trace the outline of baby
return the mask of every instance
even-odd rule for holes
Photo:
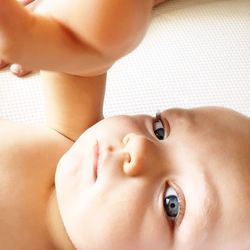
[[[71,134],[60,135],[54,129],[14,124],[1,120],[0,134],[2,142],[0,148],[0,200],[0,235],[1,249],[9,250],[20,249],[53,249],[108,250],[113,249],[130,250],[203,249],[214,250],[249,249],[250,245],[249,233],[250,189],[250,119],[229,109],[209,107],[189,110],[179,109],[166,110],[154,117],[145,115],[129,116],[120,116],[104,119],[85,131],[74,144],[70,139]]]
[[[79,64],[74,72],[73,62],[67,62],[63,72],[84,73],[83,78],[67,74],[49,73],[44,74],[44,88],[48,109],[48,127],[30,126],[1,120],[0,131],[1,140],[0,151],[0,239],[1,249],[9,250],[20,249],[52,250],[56,249],[103,250],[117,249],[126,250],[160,250],[207,249],[211,250],[250,249],[249,235],[250,229],[249,213],[250,207],[250,159],[249,155],[250,143],[250,119],[232,110],[212,107],[191,109],[192,110],[176,109],[165,110],[154,117],[145,115],[129,116],[119,116],[103,119],[102,110],[105,86],[107,62],[105,55],[95,64],[105,65],[102,72],[98,66],[84,70],[88,63],[79,71]],[[0,28],[1,40],[5,37],[9,30],[3,24]],[[11,3],[15,6],[15,1],[0,0],[1,4]],[[5,44],[3,51],[8,55],[12,53]],[[46,60],[37,63],[39,69],[40,64],[47,64]],[[47,69],[52,70],[54,66],[49,64]],[[0,8],[0,20],[4,16]],[[20,56],[20,63],[24,62],[23,56]],[[64,66],[59,62],[59,68]]]

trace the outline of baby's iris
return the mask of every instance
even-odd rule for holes
[[[179,201],[178,196],[176,192],[173,187],[168,187],[166,193],[165,192],[164,203],[164,208],[167,216],[174,220],[175,220],[179,213],[180,208],[179,207]]]

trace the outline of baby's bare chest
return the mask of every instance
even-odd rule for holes
[[[12,159],[10,162],[6,161],[0,165],[0,239],[1,245],[0,249],[10,250],[21,249],[49,249],[49,238],[46,229],[46,214],[47,202],[51,191],[48,181],[45,179],[48,174],[38,168],[46,168],[42,160],[39,164],[33,165],[32,162],[27,161],[27,162],[17,160],[13,163]],[[50,187],[52,187],[54,183],[50,183]]]
[[[48,200],[54,187],[54,176],[57,163],[62,153],[49,138],[44,138],[46,134],[40,134],[41,131],[34,131],[28,134],[35,136],[31,139],[25,139],[23,131],[10,129],[5,130],[0,124],[0,138],[4,139],[0,145],[0,249],[9,250],[16,250],[22,249],[29,250],[48,250],[53,249],[47,230],[46,217]],[[3,132],[8,132],[8,137],[4,138],[5,136]]]

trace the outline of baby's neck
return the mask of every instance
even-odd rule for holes
[[[62,221],[57,202],[55,188],[52,193],[48,202],[47,219],[48,230],[56,249],[65,250],[74,250],[76,249],[73,245],[66,232],[64,225]]]

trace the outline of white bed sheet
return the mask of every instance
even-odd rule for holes
[[[250,0],[170,0],[154,11],[154,17],[145,38],[138,48],[115,64],[109,73],[104,110],[105,115],[146,113],[153,114],[158,110],[173,107],[192,107],[208,105],[218,105],[232,108],[250,116]],[[23,121],[33,123],[41,123],[45,121],[43,101],[39,73],[20,79],[14,77],[6,70],[0,72],[0,116],[15,121]]]

